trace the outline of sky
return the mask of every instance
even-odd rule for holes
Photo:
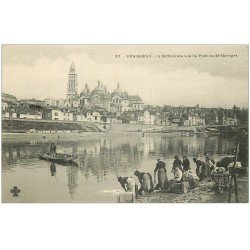
[[[198,104],[207,107],[217,107],[230,108],[234,105],[241,107],[248,107],[248,46],[244,45],[2,45],[2,92],[12,94],[19,98],[30,98],[43,99],[48,97],[57,98],[65,98],[70,64],[74,62],[79,79],[78,84],[78,93],[82,90],[87,82],[91,90],[96,87],[99,80],[107,87],[108,91],[113,91],[119,81],[121,89],[125,90],[130,94],[139,94],[145,104],[157,105],[192,106]],[[136,58],[143,55],[148,58]]]

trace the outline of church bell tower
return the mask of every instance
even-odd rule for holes
[[[70,67],[70,71],[68,75],[67,92],[67,98],[69,99],[73,99],[77,97],[78,95],[78,75],[77,75],[74,62],[73,61]]]

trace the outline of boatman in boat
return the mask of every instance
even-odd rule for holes
[[[136,171],[135,170],[134,175],[137,176],[139,181],[141,185],[140,189],[138,190],[138,194],[140,195],[144,193],[149,194],[151,192],[153,192],[154,188],[153,180],[152,179],[152,175],[149,173],[147,173]]]
[[[135,182],[133,178],[131,177],[119,177],[118,180],[121,185],[126,192],[135,192]]]
[[[54,143],[54,142],[51,143],[50,152],[53,156],[54,157],[56,153],[56,147]]]
[[[158,182],[155,188],[155,189],[159,190],[163,190],[167,181],[168,181],[166,173],[166,165],[160,157],[159,159],[158,157],[157,162],[154,172],[154,180],[156,183],[156,172],[158,175]]]

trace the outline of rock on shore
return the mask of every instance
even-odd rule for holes
[[[172,201],[175,203],[198,203],[209,202],[214,194],[213,186],[213,182],[209,182],[203,181],[204,182],[200,182],[200,186],[190,191],[189,193],[185,194],[179,196]]]
[[[225,189],[224,194],[217,194],[214,189],[212,181],[202,181],[198,187],[185,194],[162,193],[153,193],[149,195],[139,197],[137,202],[144,203],[228,203],[228,189]],[[239,203],[248,203],[248,177],[241,177],[237,179],[238,185]],[[232,198],[231,202],[235,202],[235,196],[232,192]]]

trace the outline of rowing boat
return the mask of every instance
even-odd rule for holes
[[[38,155],[38,158],[41,160],[43,160],[59,164],[64,165],[74,165],[78,166],[78,161],[79,163],[78,156],[71,155],[65,154],[56,153],[54,154],[46,152],[47,153],[41,154],[43,155]]]

